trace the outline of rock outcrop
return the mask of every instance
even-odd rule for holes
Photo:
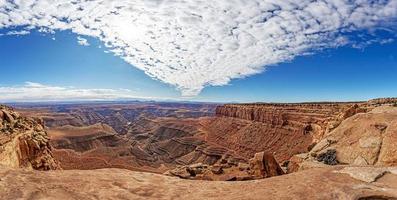
[[[42,121],[24,117],[21,116],[10,108],[5,106],[0,106],[0,165],[17,168],[25,168],[41,170],[60,169],[58,162],[54,158],[52,154],[52,148],[49,142],[49,137],[44,129]]]
[[[269,177],[282,175],[285,173],[284,172],[279,165],[275,159],[271,154],[264,152],[260,152],[256,154],[255,154],[254,158],[250,159],[250,166],[253,176],[259,178],[267,178]]]
[[[368,101],[369,104],[376,105],[381,105],[388,104],[393,106],[396,105],[397,101],[397,98],[376,98],[378,99],[373,99]]]
[[[275,176],[283,175],[284,172],[279,165],[272,155],[264,152],[259,152],[251,159],[250,159],[249,163],[243,162],[239,162],[233,163],[227,162],[223,163],[221,162],[213,165],[209,165],[200,163],[189,165],[185,165],[179,166],[174,169],[165,172],[166,175],[176,176],[185,179],[206,180],[229,181],[239,181],[259,179],[267,178]]]
[[[397,107],[387,106],[378,107],[367,113],[361,113],[353,116],[345,120],[334,130],[326,134],[322,140],[308,153],[295,156],[291,159],[289,172],[301,169],[310,168],[314,166],[325,166],[331,164],[329,159],[323,159],[324,155],[332,151],[335,164],[359,166],[367,166],[371,165],[380,166],[396,166],[397,164],[397,135]]]

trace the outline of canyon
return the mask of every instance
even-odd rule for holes
[[[397,130],[397,98],[385,98],[361,102],[275,103],[222,104],[136,102],[113,102],[50,104],[21,104],[11,105],[17,109],[1,106],[2,114],[0,163],[1,167],[0,194],[11,199],[18,198],[40,199],[46,197],[65,199],[92,199],[96,198],[113,199],[131,198],[136,199],[243,199],[306,199],[397,199],[397,149],[395,145]],[[89,188],[106,188],[95,195]],[[52,189],[45,189],[41,181]],[[77,187],[86,187],[86,193]],[[51,172],[39,172],[34,170],[48,170]],[[180,188],[189,188],[187,193]],[[31,180],[41,180],[37,184]],[[77,181],[79,186],[73,185]]]

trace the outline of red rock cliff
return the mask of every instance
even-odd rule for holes
[[[276,126],[291,126],[303,133],[311,130],[313,125],[317,126],[323,134],[329,123],[337,120],[343,114],[351,108],[358,108],[357,104],[351,103],[315,103],[311,104],[307,103],[302,104],[227,104],[222,106],[218,106],[216,110],[216,115],[221,116],[230,117],[260,122]],[[354,114],[359,111],[353,110]]]
[[[291,156],[297,153],[308,151],[312,146],[322,138],[325,133],[337,127],[342,120],[355,114],[361,112],[366,112],[367,108],[365,103],[356,102],[358,103],[317,103],[273,104],[268,103],[258,104],[228,104],[216,107],[216,118],[208,122],[208,139],[234,150],[247,157],[251,157],[256,152],[263,151],[274,152],[278,162],[286,160]]]

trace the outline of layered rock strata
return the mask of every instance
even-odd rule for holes
[[[366,112],[371,109],[366,103],[358,102],[354,103],[313,103],[291,104],[227,104],[222,106],[218,106],[216,110],[216,118],[209,120],[207,125],[208,139],[233,150],[246,157],[252,157],[255,152],[265,151],[274,153],[277,160],[281,162],[288,160],[293,155],[309,151],[325,134],[338,126],[340,122],[349,117],[358,113]]]

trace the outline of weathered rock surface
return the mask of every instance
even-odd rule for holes
[[[174,176],[185,179],[206,180],[229,181],[238,181],[260,179],[267,178],[275,176],[283,175],[284,172],[279,165],[272,155],[264,152],[259,152],[247,163],[242,162],[234,163],[220,163],[213,165],[208,165],[200,163],[195,163],[197,164],[179,166],[174,169],[165,172],[166,175]]]
[[[251,199],[255,200],[270,199],[309,199],[313,200],[334,199],[352,200],[365,199],[379,199],[388,200],[397,198],[397,176],[391,172],[377,178],[374,182],[365,182],[351,176],[340,168],[326,169],[314,169],[260,180],[236,182],[185,180],[179,178],[149,173],[135,172],[121,169],[77,170],[50,171],[46,172],[18,170],[12,170],[0,168],[0,195],[2,199],[29,199],[33,200],[42,199],[89,199],[193,199]],[[355,173],[360,173],[361,169],[356,167]]]
[[[254,177],[261,178],[265,178],[282,175],[284,174],[284,172],[279,165],[275,159],[271,154],[264,152],[260,152],[255,154],[254,158],[250,159],[250,164],[251,170],[254,176]]]
[[[380,106],[367,113],[363,113],[357,114],[345,120],[335,129],[329,133],[307,154],[302,154],[291,159],[290,166],[295,169],[300,168],[295,165],[305,166],[314,165],[318,161],[324,161],[319,157],[327,152],[334,152],[336,162],[343,165],[364,166],[370,165],[381,166],[397,166],[397,107],[389,106]],[[327,162],[323,162],[326,164],[331,164]]]
[[[345,173],[356,179],[369,183],[374,182],[378,179],[385,175],[386,173],[390,173],[396,175],[397,175],[397,168],[395,167],[380,167],[376,168],[372,167],[346,167],[341,170],[335,172],[341,173]]]
[[[22,117],[10,108],[5,106],[0,106],[0,165],[18,168],[27,168],[41,170],[60,169],[58,162],[54,158],[51,150],[52,148],[49,142],[49,139],[41,121],[29,118]]]

